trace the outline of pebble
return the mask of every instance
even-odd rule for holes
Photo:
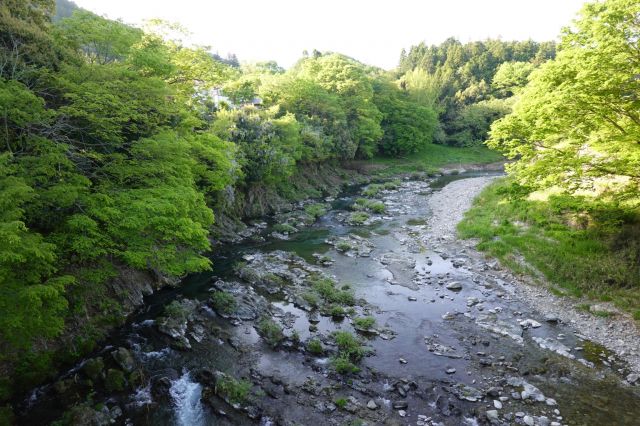
[[[494,399],[493,404],[496,409],[502,409],[503,407],[503,406],[502,402],[498,401],[499,400],[495,400]]]
[[[401,417],[406,417],[407,413],[405,410],[399,410],[398,413]]]
[[[402,364],[407,364],[407,361],[403,358],[399,358],[398,361]]]
[[[524,423],[528,426],[534,426],[534,420],[532,416],[526,415],[523,419]]]
[[[540,416],[537,420],[539,426],[550,426],[550,421],[548,417],[544,416]]]
[[[630,373],[626,378],[627,382],[631,383],[632,384],[639,381],[640,379],[640,375],[634,373]]]
[[[519,322],[519,323],[521,327],[526,328],[530,327],[533,328],[537,328],[541,327],[541,324],[538,322],[532,319],[528,319],[524,320]]]
[[[367,408],[371,410],[376,410],[378,407],[374,400],[369,400],[367,404]]]
[[[498,420],[499,416],[498,415],[498,411],[496,410],[488,410],[486,413],[487,419],[491,421],[492,420]]]
[[[462,289],[462,284],[456,281],[454,281],[446,285],[447,290],[458,291]]]
[[[492,387],[488,389],[486,393],[489,396],[494,397],[498,397],[500,393],[500,388],[496,387]]]
[[[551,398],[547,398],[546,400],[546,404],[549,406],[556,406],[557,404],[556,400]]]
[[[419,300],[417,298],[413,296],[409,296],[408,299],[410,301],[415,301]]]
[[[394,409],[405,409],[408,407],[408,403],[405,401],[400,400],[402,401],[397,401],[393,402],[393,405],[392,405]]]
[[[447,375],[448,374],[453,374],[457,371],[456,370],[455,368],[449,368],[445,371]]]

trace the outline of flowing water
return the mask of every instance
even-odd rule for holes
[[[430,182],[403,182],[399,188],[381,193],[387,211],[361,226],[352,226],[345,221],[357,192],[331,201],[331,209],[314,224],[283,239],[272,236],[269,226],[253,241],[219,248],[213,257],[214,271],[187,277],[179,288],[163,290],[146,299],[145,308],[109,339],[108,345],[91,357],[102,357],[107,368],[115,368],[112,352],[122,346],[134,357],[135,367],[128,374],[125,390],[106,390],[104,372],[89,384],[82,364],[57,380],[74,384],[71,391],[54,384],[37,389],[21,409],[20,424],[48,424],[74,404],[83,403],[93,389],[88,405],[116,424],[167,425],[254,424],[419,424],[505,424],[640,425],[640,399],[638,388],[622,384],[625,367],[605,350],[580,336],[568,325],[544,318],[515,296],[508,275],[461,242],[435,239],[425,220],[430,215],[429,194],[454,180],[483,175],[475,173],[448,177]],[[306,276],[316,273],[334,277],[340,286],[348,284],[359,301],[347,317],[321,315],[300,300]],[[331,359],[335,354],[331,333],[339,329],[354,332],[372,351],[361,363],[359,374],[344,376],[332,372]],[[165,306],[177,299],[192,309],[183,337],[191,348],[187,350],[160,330]],[[217,314],[208,302],[214,286],[223,287],[244,303],[245,319],[229,318]],[[221,382],[202,374],[203,369],[245,380],[252,386],[247,400],[234,401],[216,396]],[[258,316],[275,318],[287,338],[275,349],[266,344],[257,331]],[[280,276],[276,282],[291,280],[282,287],[254,284],[241,269]],[[373,331],[353,330],[353,317],[375,316]],[[304,349],[312,338],[321,340],[326,352],[315,356]],[[348,242],[354,249],[343,252],[336,250],[339,241]]]

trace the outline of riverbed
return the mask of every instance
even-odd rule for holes
[[[542,425],[640,425],[640,382],[626,380],[631,371],[622,359],[591,340],[576,327],[534,306],[509,273],[474,250],[472,244],[455,239],[455,226],[475,196],[496,174],[479,172],[438,179],[401,181],[363,197],[366,187],[352,189],[339,198],[323,200],[327,211],[310,225],[296,219],[296,212],[252,223],[246,241],[220,248],[212,258],[214,271],[186,277],[180,287],[159,292],[146,300],[145,308],[111,338],[107,345],[53,383],[36,389],[22,408],[20,424],[46,424],[67,413],[68,419],[132,425],[218,425],[247,424],[280,425],[409,424],[416,425],[511,424]],[[336,373],[336,331],[348,331],[358,338],[367,355],[357,362],[358,372]],[[329,307],[311,297],[309,283],[325,279],[334,282],[333,292],[354,296],[343,308]],[[384,203],[384,211],[369,211],[356,222],[353,215],[362,199]],[[231,399],[223,384],[232,381],[245,384],[246,396]],[[220,292],[232,295],[235,305],[227,312],[211,300]],[[267,317],[282,333],[274,345],[261,323]],[[372,317],[376,322],[366,327],[356,324],[355,319]],[[312,340],[320,343],[321,351],[310,350]],[[285,219],[293,229],[283,232]]]

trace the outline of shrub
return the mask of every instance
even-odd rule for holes
[[[348,221],[350,224],[355,225],[361,225],[365,223],[370,217],[368,213],[359,211],[350,214]]]
[[[382,190],[382,186],[378,184],[370,184],[363,190],[362,194],[369,197],[373,197],[377,196],[380,191]]]
[[[227,398],[232,403],[241,403],[245,401],[252,386],[252,383],[244,379],[238,380],[228,376],[226,376],[217,381],[215,386],[215,390],[217,394]]]
[[[352,248],[351,244],[347,243],[349,242],[341,241],[336,244],[336,250],[340,251],[341,252],[345,252],[351,250]]]
[[[186,319],[188,315],[187,311],[178,300],[174,300],[164,308],[163,312],[163,316],[169,318],[182,319]]]
[[[401,181],[397,179],[394,179],[394,180],[386,182],[382,185],[382,189],[386,190],[390,190],[399,188],[401,185]]]
[[[316,219],[326,214],[327,210],[326,205],[318,203],[316,204],[311,204],[306,206],[305,208],[305,212],[310,215],[314,217]]]
[[[341,306],[335,305],[330,308],[329,312],[332,317],[337,318],[341,318],[347,315],[345,311]]]
[[[362,345],[358,338],[351,333],[346,331],[337,331],[333,333],[333,337],[338,348],[339,353],[339,357],[344,357],[353,362],[359,362],[366,354],[366,349]]]
[[[310,353],[319,355],[324,353],[324,349],[322,344],[320,340],[316,338],[310,340],[307,344],[307,349]]]
[[[374,325],[376,321],[375,318],[371,317],[372,316],[368,316],[366,317],[361,317],[355,318],[353,322],[356,327],[362,329],[367,330],[371,329]]]
[[[302,299],[308,303],[311,307],[316,308],[320,305],[320,300],[319,296],[315,293],[311,291],[307,291],[301,295]]]
[[[380,214],[385,212],[386,208],[385,204],[383,202],[379,201],[375,201],[368,204],[368,208],[375,213],[376,213]]]
[[[343,398],[339,398],[334,401],[334,402],[337,407],[341,409],[343,409],[346,407],[347,403],[347,399]]]
[[[347,357],[339,356],[331,359],[331,365],[336,372],[340,374],[354,374],[359,372],[360,368],[349,360]]]
[[[287,223],[283,223],[281,224],[277,224],[273,226],[273,230],[280,233],[286,233],[286,234],[290,233],[294,233],[298,231],[295,227]]]
[[[108,391],[113,391],[118,392],[123,391],[125,387],[125,383],[126,383],[124,374],[121,370],[115,369],[109,369],[106,374],[105,382],[105,386]]]
[[[225,292],[221,291],[215,291],[211,297],[211,303],[215,310],[220,313],[225,314],[230,314],[234,312],[237,306],[237,304],[233,296]]]
[[[282,330],[279,325],[272,320],[268,318],[261,319],[257,325],[257,331],[270,346],[275,347],[284,339],[284,335]]]

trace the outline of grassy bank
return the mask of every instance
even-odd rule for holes
[[[364,161],[361,164],[365,165],[378,174],[386,176],[417,172],[437,172],[442,166],[450,166],[474,164],[485,164],[497,162],[504,160],[501,154],[483,146],[467,147],[461,148],[442,145],[430,144],[420,152],[401,158],[377,157],[370,160]]]
[[[568,198],[550,198],[548,202],[531,201],[514,196],[510,191],[511,185],[508,179],[502,179],[483,191],[458,227],[461,238],[478,238],[480,242],[478,248],[499,259],[515,272],[544,277],[554,293],[588,298],[594,301],[611,301],[618,307],[633,314],[635,319],[640,320],[640,221],[637,215],[603,206],[589,206]],[[607,312],[595,312],[604,316]]]

